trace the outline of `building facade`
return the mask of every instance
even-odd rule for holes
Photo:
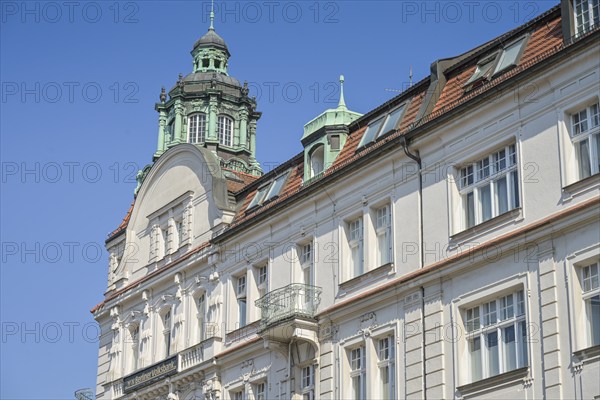
[[[600,2],[593,0],[563,0],[560,4],[522,26],[464,54],[432,63],[430,75],[389,101],[363,115],[349,110],[342,95],[338,107],[324,112],[305,125],[301,153],[264,175],[255,158],[257,112],[246,86],[226,74],[230,50],[212,26],[192,49],[194,71],[160,96],[158,146],[152,164],[139,173],[135,199],[123,222],[105,241],[110,257],[108,288],[104,300],[91,311],[101,327],[96,393],[98,399],[212,399],[235,400],[286,399],[507,398],[600,398],[600,103]]]

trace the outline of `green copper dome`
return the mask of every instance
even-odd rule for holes
[[[210,28],[207,33],[200,38],[194,45],[194,49],[201,47],[205,48],[206,47],[214,47],[219,48],[228,52],[228,48],[223,38],[215,32],[214,28]]]

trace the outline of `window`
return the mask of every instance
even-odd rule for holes
[[[571,114],[571,136],[575,149],[575,153],[578,165],[578,176],[580,180],[600,172],[600,105],[598,103]]]
[[[309,156],[310,158],[310,178],[316,177],[322,173],[325,169],[324,160],[324,145],[321,144],[314,147],[311,151]]]
[[[161,231],[163,248],[163,256],[169,255],[170,251],[170,238],[168,225],[163,227],[161,227]]]
[[[469,358],[468,362],[471,380],[473,382],[523,367],[528,366],[527,353],[527,328],[525,314],[525,306],[524,291],[520,290],[484,303],[472,308],[467,309],[465,313],[465,320],[467,347]]]
[[[219,143],[226,146],[232,146],[233,134],[233,120],[226,116],[222,115],[218,117],[218,127]]]
[[[205,143],[206,125],[206,119],[205,114],[192,114],[188,119],[188,139],[189,143]]]
[[[288,175],[287,171],[286,173],[276,178],[270,186],[270,188],[264,200],[264,201],[268,201],[278,196],[286,181]]]
[[[499,61],[495,69],[495,73],[498,73],[506,69],[511,66],[516,65],[519,57],[522,52],[523,47],[526,38],[522,37],[517,41],[505,47],[500,56]]]
[[[301,375],[301,388],[302,400],[315,400],[314,393],[314,365],[310,365],[302,368]]]
[[[341,135],[329,135],[328,140],[329,138],[330,149],[333,151],[339,151],[341,147],[340,136]]]
[[[487,57],[482,60],[477,64],[476,69],[474,73],[471,77],[465,84],[465,87],[477,81],[481,80],[486,79],[492,74],[493,68],[495,64],[495,60],[498,54],[494,54],[491,56]]]
[[[206,312],[205,299],[205,294],[201,294],[197,299],[196,303],[197,307],[198,331],[198,336],[197,340],[199,342],[205,339],[205,316]]]
[[[403,114],[405,106],[403,105],[393,110],[385,116],[378,119],[370,123],[367,128],[359,145],[361,147],[376,140],[378,138],[388,133],[396,128]]]
[[[396,398],[395,385],[395,343],[393,337],[384,337],[386,338],[379,339],[377,343],[378,353],[378,363],[380,386],[381,399],[391,400]]]
[[[238,317],[239,327],[242,327],[246,325],[247,308],[246,285],[246,275],[241,275],[236,280],[236,294],[238,305]]]
[[[231,399],[234,400],[245,400],[244,398],[245,392],[244,394],[244,390],[240,390],[238,391],[232,392]]]
[[[365,347],[361,346],[354,349],[350,350],[350,367],[351,389],[351,399],[356,400],[361,400],[366,399],[366,372]]]
[[[254,197],[246,209],[250,209],[256,206],[261,205],[266,202],[278,197],[286,181],[290,171],[288,171],[274,179],[273,181],[259,188],[256,193]]]
[[[311,242],[299,245],[299,256],[300,264],[302,269],[303,283],[307,285],[313,285],[312,269],[313,263],[313,257],[312,244]]]
[[[167,125],[166,133],[169,142],[173,142],[175,138],[175,118],[171,119]]]
[[[599,274],[600,264],[597,262],[590,265],[587,265],[581,268],[582,295],[585,307],[586,334],[588,338],[587,342],[590,347],[600,345],[600,291]]]
[[[136,371],[138,367],[139,351],[139,333],[140,329],[139,324],[130,329],[131,341],[131,368],[130,372]]]
[[[183,222],[181,221],[175,221],[176,232],[177,236],[177,246],[180,247],[183,245]]]
[[[268,272],[267,265],[263,265],[263,266],[256,267],[256,277],[257,285],[259,293],[259,297],[261,297],[265,295],[268,289]]]
[[[163,319],[163,325],[164,347],[165,347],[164,356],[165,358],[169,357],[170,353],[171,343],[171,311],[169,310],[164,314]]]
[[[600,0],[574,0],[575,27],[576,34],[579,35],[592,30],[600,24]]]
[[[350,255],[350,264],[352,267],[352,276],[355,277],[364,273],[364,250],[363,227],[363,219],[360,217],[348,223]]]
[[[392,242],[391,219],[391,209],[390,205],[386,205],[376,210],[376,223],[377,245],[378,250],[377,253],[377,265],[379,266],[387,264],[392,262]]]
[[[462,199],[464,215],[464,230],[507,212],[520,206],[516,150],[515,145],[510,145],[495,152],[473,163],[461,168],[459,176],[460,195]]]
[[[254,399],[257,400],[266,400],[266,384],[265,382],[261,382],[254,385]]]

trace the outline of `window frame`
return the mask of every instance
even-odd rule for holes
[[[235,291],[236,301],[238,309],[238,318],[239,328],[245,327],[248,323],[248,284],[247,273],[245,270],[242,274],[235,276]],[[243,280],[243,284],[241,283]]]
[[[386,265],[394,262],[394,240],[393,219],[392,206],[390,202],[383,204],[381,204],[373,208],[373,215],[374,219],[373,224],[377,243],[376,250],[376,267]],[[388,211],[384,211],[385,219],[385,225],[380,225],[381,217],[380,213],[383,209]],[[387,259],[384,259],[382,252],[382,245],[387,248]]]
[[[477,157],[475,161],[461,164],[456,170],[456,181],[460,203],[461,216],[459,232],[467,230],[500,216],[522,207],[522,186],[520,176],[520,160],[518,154],[517,142],[495,147],[493,151],[486,152],[484,157]],[[504,178],[504,190],[500,190],[500,183]],[[503,200],[505,200],[504,206],[506,210],[502,211]],[[485,208],[490,208],[487,213]],[[484,200],[489,197],[489,201]],[[499,155],[503,152],[503,156]]]
[[[392,333],[387,333],[386,335],[375,338],[376,339],[377,369],[378,372],[380,397],[383,399],[395,399],[397,394],[396,389],[396,351],[397,353],[395,337]],[[386,357],[382,357],[382,349],[381,345],[383,341],[388,341],[387,351],[388,353]],[[383,379],[385,370],[387,370],[387,376],[389,388],[387,393],[384,392],[384,383]]]
[[[267,399],[266,394],[267,396],[267,382],[265,381],[260,381],[252,384],[253,393],[254,397],[255,400],[265,400]],[[261,388],[262,386],[262,390],[260,390]]]
[[[596,102],[582,106],[568,113],[567,117],[569,137],[574,153],[574,157],[576,161],[576,172],[575,174],[577,182],[600,173],[600,102]],[[581,144],[587,140],[587,160],[589,171],[583,171],[581,151]],[[580,129],[583,123],[586,127],[585,131]],[[585,118],[581,120],[581,114],[585,112]],[[595,107],[595,113],[592,111]],[[578,121],[575,121],[577,115]]]
[[[318,177],[324,173],[326,169],[325,166],[325,145],[322,143],[318,143],[313,146],[310,150],[308,154],[309,170],[309,179],[312,179]],[[321,163],[316,165],[321,168],[318,172],[315,168],[314,155],[318,152],[322,155],[321,159]]]
[[[361,215],[350,219],[346,222],[347,236],[347,242],[349,253],[349,261],[348,280],[362,275],[366,272],[365,263],[365,244],[364,246],[365,233],[364,214],[359,214]],[[352,226],[358,222],[359,228],[357,229]],[[353,232],[357,230],[359,234],[356,238]],[[354,251],[359,260],[355,259]]]
[[[347,353],[349,369],[350,385],[350,396],[349,398],[357,400],[366,399],[366,380],[367,370],[366,347],[364,342],[356,346],[347,349]],[[355,381],[358,377],[359,383],[359,389],[360,393],[356,393]],[[355,360],[358,360],[358,368],[355,368]],[[355,358],[356,352],[360,352],[360,356]]]
[[[464,336],[465,346],[465,360],[468,367],[468,383],[473,383],[519,369],[531,366],[530,361],[528,334],[527,298],[524,287],[518,287],[511,290],[495,293],[493,297],[488,297],[470,305],[462,308],[461,313],[465,332]],[[509,296],[512,300],[512,316],[502,319],[499,310],[508,308],[502,306],[502,300]],[[490,362],[490,337],[493,333],[495,337],[495,357],[496,368],[492,369]],[[509,351],[513,351],[514,361],[514,367],[507,369],[507,356]],[[506,342],[505,335],[512,326],[512,342]],[[477,340],[478,346],[477,353],[473,354],[472,346]],[[470,318],[468,314],[478,314],[476,318]],[[476,376],[473,370],[479,370],[481,375]],[[512,343],[513,349],[506,343]],[[474,367],[473,362],[479,363]],[[492,312],[490,305],[494,305]],[[484,321],[487,314],[488,320]],[[477,309],[477,313],[472,311]]]
[[[300,391],[303,400],[315,400],[315,365],[311,363],[311,364],[301,367]],[[308,384],[306,383],[308,379]]]
[[[218,138],[219,144],[225,146],[229,147],[233,147],[234,125],[234,119],[228,115],[224,114],[220,114],[217,118],[217,128]],[[230,129],[227,133],[225,127],[229,126]],[[226,124],[229,122],[229,125]]]
[[[187,123],[188,143],[194,144],[198,144],[205,143],[206,140],[207,122],[206,114],[202,112],[196,112],[188,115]],[[199,120],[192,125],[192,121],[197,118]],[[192,126],[196,127],[195,128],[195,132],[192,131]]]
[[[254,208],[262,205],[274,200],[278,198],[281,192],[284,188],[290,174],[290,170],[288,170],[283,173],[277,176],[267,183],[259,186],[253,198],[246,209],[246,210],[250,210]],[[277,186],[279,182],[280,186],[276,192],[273,192]]]
[[[509,69],[515,66],[518,66],[520,61],[527,46],[528,41],[530,34],[525,35],[521,36],[505,45],[504,45],[502,49],[497,56],[496,64],[493,69],[492,79],[507,71]],[[508,64],[501,69],[500,68],[503,60],[506,55],[508,49],[519,44],[520,42],[520,47],[516,54],[512,63]]]
[[[376,141],[380,138],[392,132],[398,128],[402,122],[409,104],[409,102],[403,102],[384,114],[385,115],[379,115],[373,119],[367,124],[367,128],[362,137],[358,147],[360,149]],[[395,112],[399,112],[395,122],[392,127],[384,131],[390,120]],[[372,127],[377,126],[372,134],[371,135]]]
[[[600,345],[600,326],[598,327],[599,331],[597,333],[594,329],[594,320],[591,308],[593,300],[600,302],[600,260],[590,260],[590,261],[582,263],[577,266],[581,289],[581,296],[583,316],[585,327],[585,337],[584,342],[587,348]],[[590,288],[586,290],[586,281],[585,272],[587,268],[591,271],[595,268],[595,275],[594,275],[590,275]],[[595,317],[600,319],[600,314]],[[594,284],[594,277],[595,276],[595,287]]]
[[[573,0],[572,7],[573,5],[573,22],[575,34],[576,36],[580,36],[588,32],[589,32],[600,24],[600,1],[596,5],[595,15],[594,10],[593,0]],[[585,15],[587,12],[587,21],[584,21],[580,24],[578,21],[578,11],[577,9],[578,3],[585,3],[587,10],[581,12]],[[593,20],[597,20],[596,23],[592,24]]]

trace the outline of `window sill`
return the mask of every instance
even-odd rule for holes
[[[568,185],[562,188],[563,196],[563,201],[570,201],[572,198],[598,188],[600,185],[600,172],[591,176],[578,181]]]
[[[573,352],[573,354],[579,361],[580,362],[586,361],[593,358],[597,358],[600,357],[600,345],[597,345],[590,347],[580,350]]]
[[[457,247],[464,242],[487,233],[490,231],[498,229],[501,225],[518,221],[522,219],[522,208],[519,207],[484,222],[462,231],[450,236],[449,244],[451,248]]]
[[[358,287],[362,284],[369,283],[393,272],[394,268],[394,263],[387,263],[375,269],[366,272],[356,277],[350,279],[344,282],[340,283],[339,287],[341,291],[346,292],[354,289]]]
[[[516,383],[520,380],[522,381],[528,377],[529,367],[524,367],[487,378],[468,384],[457,387],[457,391],[459,391],[462,397],[468,394],[471,395],[479,391],[483,390]]]

